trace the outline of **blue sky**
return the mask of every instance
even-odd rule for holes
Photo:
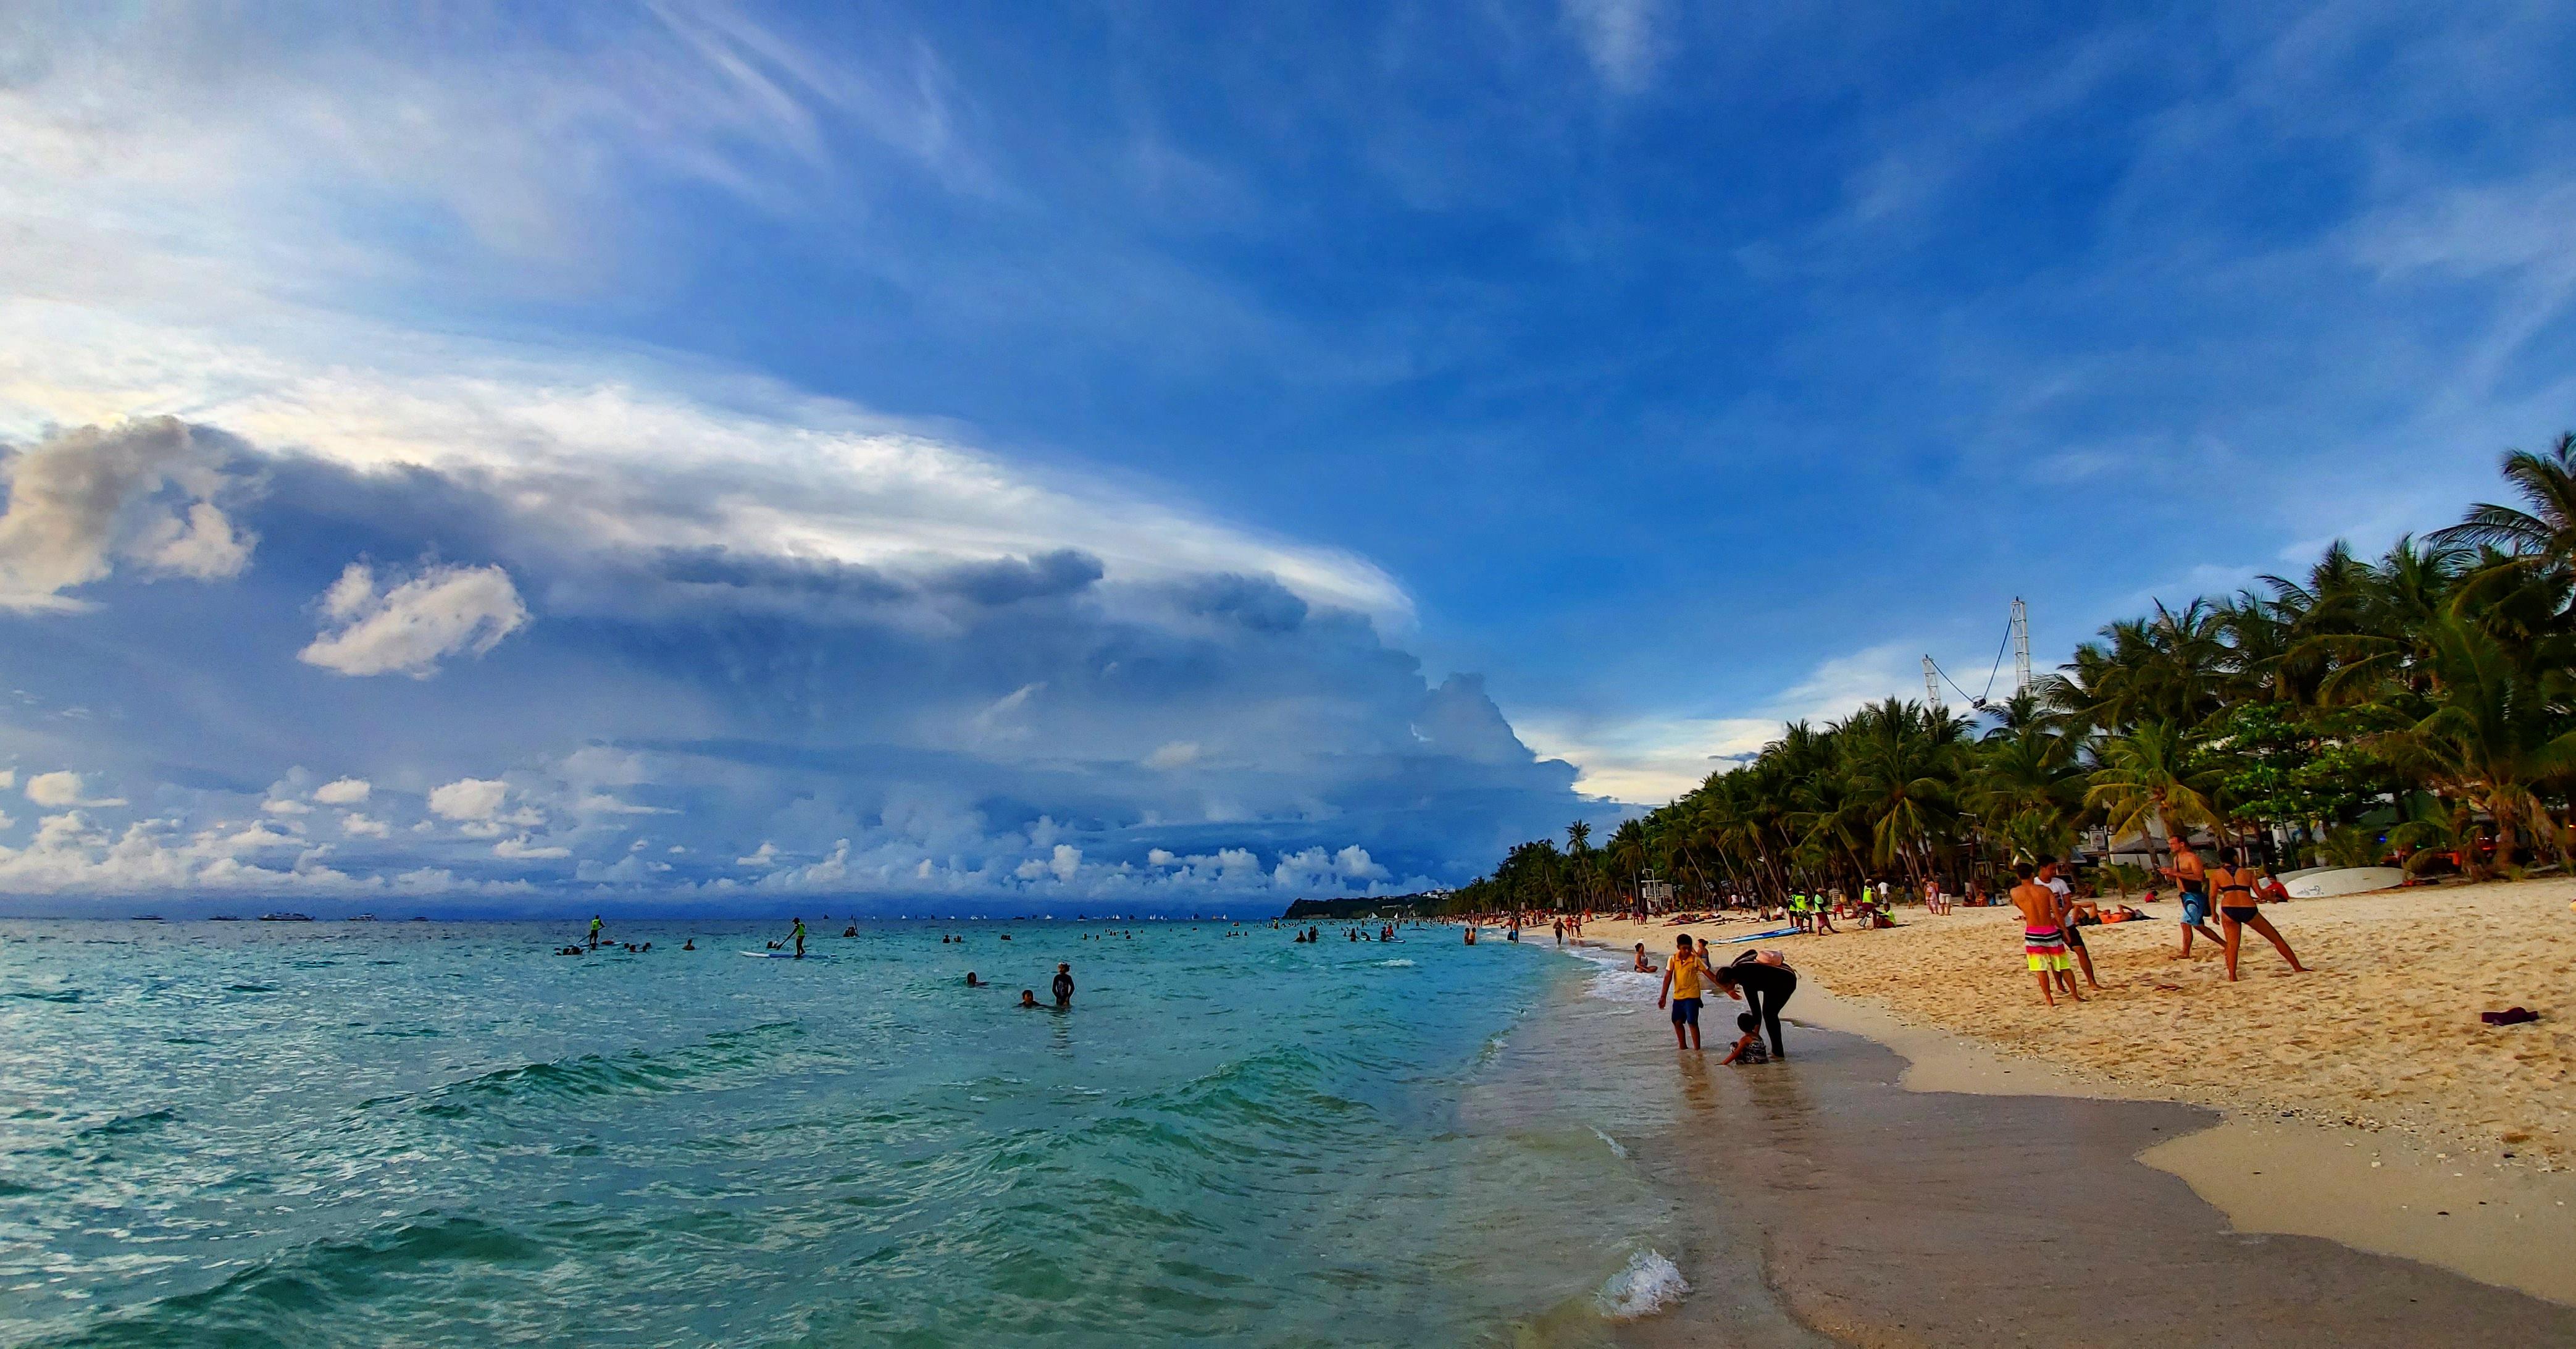
[[[37,7],[0,21],[0,427],[10,504],[0,523],[0,887],[29,911],[134,897],[304,896],[310,907],[778,907],[865,891],[900,907],[1259,908],[1296,895],[1456,883],[1527,834],[1661,800],[1795,717],[1916,690],[1926,650],[1977,687],[2012,596],[2027,597],[2042,664],[2110,618],[2444,522],[2491,487],[2495,454],[2570,425],[2575,18],[2554,6],[1770,6],[1551,0],[1453,5],[444,8]]]

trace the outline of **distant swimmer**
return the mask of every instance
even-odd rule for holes
[[[684,940],[683,951],[695,951],[694,941],[693,937]]]
[[[1029,989],[1022,989],[1019,1006],[1023,1008],[1035,1008],[1039,1007],[1034,995],[1034,991]]]
[[[976,973],[971,970],[965,973],[964,984],[969,987],[979,987],[983,986],[980,982]]]
[[[1470,946],[1476,945],[1477,940],[1477,927],[1471,924],[1464,929],[1464,944]]]
[[[1051,987],[1055,1002],[1059,1008],[1069,1006],[1075,990],[1075,983],[1069,971],[1069,963],[1059,963],[1058,969],[1053,979]]]
[[[855,938],[858,934],[854,922],[844,929],[846,930],[841,934],[844,938]]]

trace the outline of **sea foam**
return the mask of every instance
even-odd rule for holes
[[[1690,1287],[1674,1263],[1659,1252],[1648,1250],[1637,1252],[1620,1271],[1608,1278],[1594,1297],[1604,1317],[1614,1322],[1632,1321],[1655,1315],[1678,1303],[1688,1292]]]

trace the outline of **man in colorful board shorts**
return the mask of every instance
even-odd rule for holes
[[[2053,1008],[2056,1004],[2052,984],[2061,984],[2065,992],[2078,1003],[2083,1000],[2076,983],[2055,892],[2034,880],[2034,868],[2028,863],[2015,863],[2017,883],[2010,897],[2023,916],[2025,953],[2029,970],[2034,974],[2045,1002]]]

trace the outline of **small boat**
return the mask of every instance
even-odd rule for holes
[[[352,922],[377,922],[376,915],[369,913],[348,917],[343,921]]]
[[[158,922],[165,921],[160,915],[154,914],[134,915],[131,920],[141,922]]]
[[[259,921],[266,922],[308,922],[315,921],[308,915],[286,912],[277,912],[260,915]]]
[[[211,917],[209,921],[220,922],[237,922],[242,920],[237,916],[229,915],[216,915]]]

